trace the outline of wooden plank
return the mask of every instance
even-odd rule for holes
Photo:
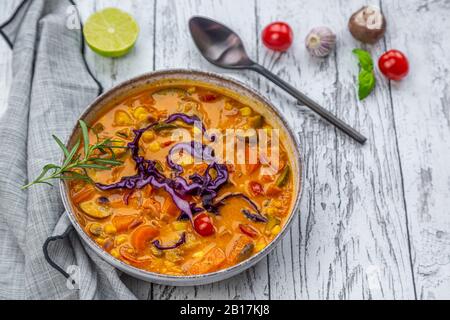
[[[389,32],[386,38],[387,48],[395,48],[407,53],[410,63],[411,71],[409,76],[400,82],[391,84],[391,95],[405,188],[405,197],[412,243],[414,271],[418,297],[422,299],[449,299],[450,287],[450,147],[449,139],[450,131],[450,79],[449,75],[450,43],[447,31],[450,27],[450,4],[446,1],[431,1],[416,0],[412,1],[383,1],[383,7],[389,23]]]
[[[318,119],[305,109],[297,110],[294,101],[272,85],[263,80],[262,89],[286,112],[299,135],[305,160],[305,186],[299,222],[293,225],[290,238],[286,238],[283,245],[270,255],[269,266],[271,298],[327,298],[334,299],[357,298],[415,298],[411,273],[401,175],[387,85],[381,81],[373,94],[363,102],[357,102],[355,86],[357,63],[350,50],[361,45],[353,39],[347,30],[347,20],[353,11],[364,5],[365,1],[310,1],[297,2],[282,0],[277,2],[257,1],[260,28],[275,19],[286,21],[292,25],[295,35],[295,46],[287,53],[280,56],[261,48],[259,61],[367,135],[369,139],[365,146],[360,146],[329,125]],[[310,29],[320,25],[328,25],[338,34],[337,52],[323,60],[310,57],[305,50],[303,40]],[[382,48],[380,44],[368,48],[376,56],[381,52]],[[289,290],[292,279],[295,286],[295,290]]]
[[[12,78],[11,70],[12,56],[12,52],[10,48],[3,38],[0,38],[0,56],[2,57],[0,60],[0,116],[4,113],[7,107],[7,101]],[[20,0],[14,0],[10,1],[0,1],[0,24],[7,20],[14,11],[19,4],[20,4]]]
[[[249,54],[256,56],[255,20],[254,5],[252,1],[226,0],[219,1],[197,0],[189,0],[175,1],[158,1],[156,13],[155,64],[156,69],[171,68],[195,68],[223,73],[225,71],[212,66],[201,58],[190,37],[187,24],[189,18],[193,15],[203,15],[224,22],[239,33],[248,46]],[[266,261],[264,260],[255,267],[231,279],[210,285],[195,287],[168,287],[154,285],[153,290],[153,299],[263,299],[268,297],[269,288]],[[250,81],[250,77],[245,76],[246,81]]]

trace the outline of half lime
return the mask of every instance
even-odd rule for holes
[[[86,22],[83,29],[83,33],[87,43],[94,52],[106,57],[119,57],[128,53],[133,47],[137,39],[139,31],[139,26],[133,17],[127,13],[117,8],[106,8],[91,15]]]

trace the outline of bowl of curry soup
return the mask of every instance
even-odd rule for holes
[[[92,181],[74,180],[60,182],[61,194],[70,219],[81,238],[102,258],[117,268],[139,279],[167,285],[199,285],[221,280],[242,272],[266,256],[285,233],[298,209],[302,186],[302,170],[299,146],[283,115],[264,97],[236,80],[216,74],[191,70],[166,70],[145,74],[120,84],[97,98],[85,111],[80,118],[87,123],[90,143],[111,139],[111,148],[99,151],[98,157],[119,159],[121,164],[107,170],[91,168],[85,170]],[[70,150],[80,137],[81,129],[76,125],[66,145]]]

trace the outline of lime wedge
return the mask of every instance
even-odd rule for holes
[[[132,48],[136,42],[139,31],[138,24],[132,16],[125,12],[116,8],[106,8],[91,15],[86,22],[83,29],[83,33],[87,43],[94,52],[106,57],[119,57],[128,53]]]

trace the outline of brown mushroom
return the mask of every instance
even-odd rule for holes
[[[364,6],[353,14],[350,19],[348,24],[349,30],[353,36],[353,37],[362,42],[366,43],[373,44],[379,40],[384,34],[386,29],[386,21],[384,17],[378,7],[372,6]]]

